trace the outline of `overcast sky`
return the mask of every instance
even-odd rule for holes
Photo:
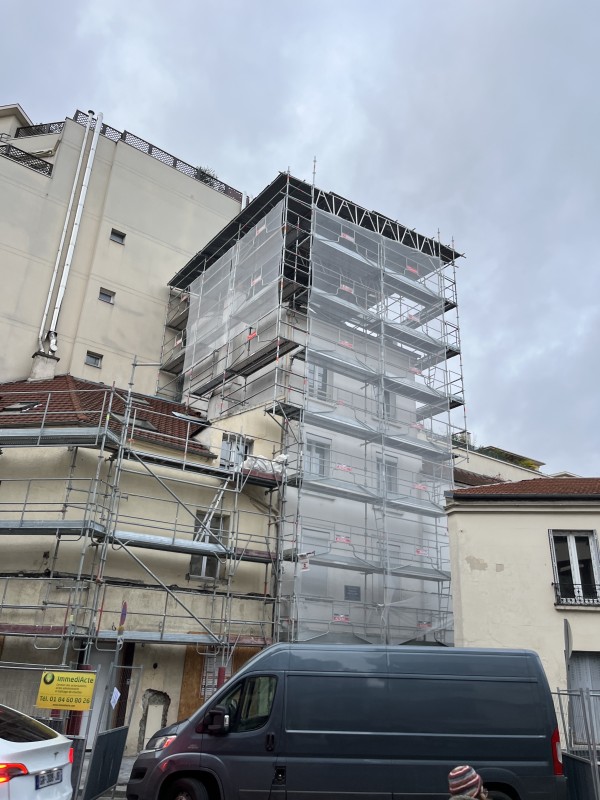
[[[102,111],[107,124],[133,132],[189,162],[213,168],[224,181],[255,195],[283,169],[310,180],[314,154],[317,158],[317,184],[429,234],[437,233],[464,253],[458,276],[468,426],[479,445],[492,443],[546,462],[547,471],[569,470],[584,475],[600,475],[599,332],[600,275],[597,265],[600,188],[600,4],[595,0],[311,0],[176,0],[172,2],[103,0],[22,4],[3,2],[0,35],[2,103],[19,102],[35,123],[59,120],[79,109]]]

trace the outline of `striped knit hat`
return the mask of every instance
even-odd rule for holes
[[[450,795],[466,795],[472,797],[476,797],[480,791],[482,786],[482,780],[479,774],[469,765],[458,766],[451,770],[448,777]]]

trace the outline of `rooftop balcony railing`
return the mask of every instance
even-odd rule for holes
[[[239,202],[242,202],[242,192],[233,188],[201,168],[192,166],[141,138],[127,131],[122,132],[103,123],[100,133],[114,142],[122,141],[142,152],[147,154],[186,175],[207,185],[211,188]],[[22,138],[63,132],[65,121],[28,126],[24,126],[17,129],[15,138]],[[89,117],[85,112],[77,110],[73,118],[75,122],[81,125],[86,125]],[[95,128],[95,120],[93,120],[91,128]]]
[[[28,126],[23,126],[17,129],[15,136],[15,138],[24,138],[34,136],[62,133],[65,124],[64,120],[59,122],[55,122]]]
[[[0,145],[0,155],[18,163],[48,177],[52,176],[53,165],[50,163],[33,155],[8,144]]]

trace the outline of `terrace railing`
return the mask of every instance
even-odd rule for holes
[[[23,165],[39,173],[50,177],[52,173],[53,168],[52,164],[20,149],[8,144],[0,145],[0,155]]]
[[[242,198],[242,193],[198,167],[193,166],[183,161],[130,132],[126,131],[121,132],[103,123],[100,133],[113,141],[122,141],[140,151],[147,154],[182,173],[209,186],[213,189],[240,202]],[[74,121],[83,125],[87,124],[88,115],[78,110],[75,114]]]
[[[65,124],[63,120],[59,122],[55,122],[21,127],[16,130],[15,138],[27,138],[25,137],[62,133]]]
[[[199,167],[195,167],[183,161],[130,132],[126,131],[120,131],[104,123],[101,128],[101,135],[115,142],[122,141],[140,151],[147,154],[182,173],[239,202],[242,202],[242,193],[217,178]],[[64,121],[28,126],[24,126],[17,129],[15,138],[21,138],[61,132],[65,125]],[[78,124],[86,125],[88,120],[88,114],[77,110],[73,118]],[[92,128],[95,128],[95,120],[92,120]],[[40,171],[43,171],[39,167],[31,167]]]

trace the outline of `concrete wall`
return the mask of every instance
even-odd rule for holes
[[[457,466],[483,476],[496,478],[500,481],[517,481],[545,477],[544,473],[524,467],[520,467],[483,454],[454,447],[453,451],[455,455]]]
[[[58,323],[58,375],[66,372],[95,381],[125,386],[129,380],[134,354],[141,362],[160,360],[169,280],[195,252],[216,234],[240,209],[239,203],[120,141],[116,143],[100,135],[65,297]],[[43,157],[55,165],[50,179],[5,158],[0,159],[0,273],[3,277],[4,299],[0,322],[0,336],[4,344],[0,360],[0,382],[29,376],[32,355],[38,348],[39,331],[84,134],[83,126],[67,119],[62,134],[17,139],[13,144],[26,151],[57,148],[54,156]],[[139,369],[136,378],[136,391],[153,394],[157,381],[157,369]],[[87,350],[103,355],[101,370],[84,364]],[[98,299],[100,287],[115,293],[114,306]],[[112,228],[125,234],[124,245],[110,240]],[[53,295],[48,324],[55,304]]]

